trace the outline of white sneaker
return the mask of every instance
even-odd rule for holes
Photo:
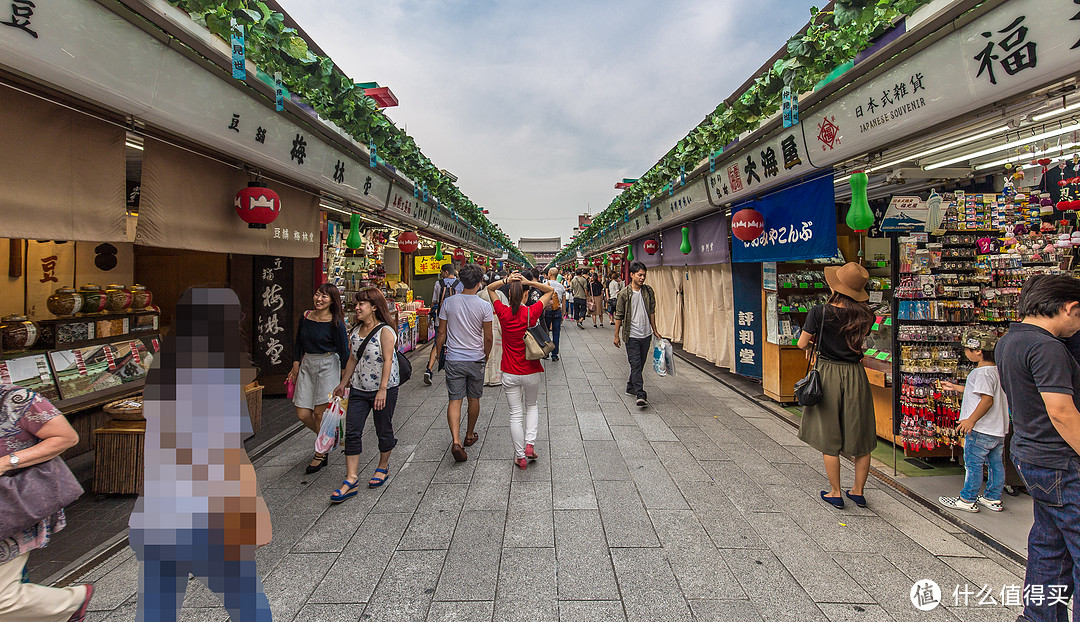
[[[973,502],[969,503],[957,497],[940,496],[939,499],[939,503],[948,508],[974,513],[980,512],[977,504]]]
[[[978,496],[976,501],[978,505],[980,505],[992,511],[999,512],[1003,511],[1003,506],[1001,500],[990,500],[982,496]]]

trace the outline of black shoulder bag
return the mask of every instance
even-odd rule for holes
[[[809,359],[806,376],[795,383],[794,388],[794,395],[799,405],[804,406],[812,406],[818,404],[823,398],[820,375],[817,369],[811,369],[819,342],[823,336],[823,332],[826,308],[822,307],[822,318],[818,333],[814,337],[813,345]]]

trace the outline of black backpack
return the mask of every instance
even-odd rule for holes
[[[440,278],[438,282],[440,286],[440,290],[438,299],[434,303],[432,307],[433,311],[437,312],[441,306],[442,302],[449,296],[456,294],[456,288],[459,282],[455,277],[449,285],[445,282],[445,278]]]

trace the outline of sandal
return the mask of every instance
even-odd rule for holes
[[[479,438],[478,433],[474,432],[471,434],[467,434],[464,440],[463,445],[467,447],[473,445]]]
[[[80,608],[69,618],[68,622],[82,622],[85,618],[89,605],[95,589],[93,585],[89,584],[85,584],[86,592],[83,602]]]
[[[330,499],[331,503],[340,503],[352,497],[356,496],[359,482],[350,482],[347,480],[342,480],[342,486],[331,494]]]
[[[328,464],[329,453],[323,454],[316,453],[305,470],[307,474],[314,474]]]
[[[388,469],[376,468],[375,471],[376,474],[383,473],[383,478],[378,478],[377,476],[373,476],[369,480],[368,484],[369,488],[376,488],[382,486],[385,482],[388,477]]]

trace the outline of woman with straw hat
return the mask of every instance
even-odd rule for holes
[[[826,304],[815,306],[809,311],[797,345],[808,352],[815,343],[818,351],[815,366],[821,377],[822,398],[818,404],[805,406],[798,438],[822,452],[830,487],[830,491],[821,491],[821,499],[839,509],[844,508],[844,495],[859,507],[866,507],[863,488],[868,476],[871,453],[877,443],[873,400],[867,376],[861,364],[864,338],[870,331],[875,318],[867,303],[868,295],[865,289],[869,276],[865,268],[857,263],[851,262],[839,267],[825,267],[825,278],[833,293]],[[852,457],[855,468],[855,481],[853,487],[842,494],[840,480],[840,453]]]

